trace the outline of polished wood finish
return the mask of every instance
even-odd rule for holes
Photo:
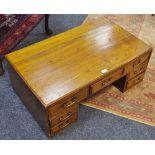
[[[132,69],[128,75],[128,80],[129,80],[142,73],[143,71],[144,73],[146,69],[148,64],[148,61],[147,61],[143,62],[143,63],[139,65],[134,67],[133,70]]]
[[[128,89],[138,83],[142,81],[144,77],[145,73],[144,71],[143,73],[142,73],[139,75],[130,80],[127,81],[126,85],[126,89]]]
[[[59,102],[57,102],[54,106],[50,106],[48,109],[48,112],[54,115],[55,115],[54,112],[57,112],[58,114],[58,110],[61,114],[61,112],[67,109],[69,109],[84,99],[88,97],[88,88],[85,88],[79,91],[78,92],[66,97]]]
[[[66,128],[70,126],[70,125],[76,121],[77,121],[78,117],[78,115],[76,112],[75,114],[70,117],[70,118],[65,121],[63,121],[63,122],[58,124],[53,127],[52,126],[51,132],[55,134],[56,133],[60,132],[61,130]]]
[[[101,71],[101,70],[105,69],[109,72],[134,59],[142,54],[151,50],[151,48],[143,42],[132,35],[118,26],[114,24],[107,24],[107,25],[98,27],[93,29],[86,25],[81,26],[57,36],[38,43],[12,53],[6,56],[6,57],[9,62],[15,69],[20,75],[34,93],[41,101],[44,105],[46,107],[54,103],[62,97],[67,96],[71,93],[75,92],[81,88],[88,85],[91,82],[105,76]]]
[[[43,108],[47,114],[44,119],[48,125],[47,129],[49,129],[46,133],[51,136],[69,126],[77,120],[78,112],[78,103],[103,89],[105,87],[110,84],[114,84],[117,88],[123,92],[143,79],[142,72],[145,73],[146,68],[152,51],[152,48],[119,26],[108,21],[109,22],[95,22],[95,24],[85,24],[63,33],[30,46],[17,51],[6,56],[6,58],[10,66],[14,69],[14,73],[19,75],[20,79],[39,102]],[[16,92],[23,98],[19,88]],[[13,82],[14,77],[11,77]],[[36,103],[29,103],[30,105]],[[13,84],[16,88],[15,84]],[[32,114],[33,110],[31,110]]]
[[[65,121],[66,120],[67,120],[72,116],[77,113],[78,113],[78,109],[79,105],[77,104],[71,108],[65,110],[60,113],[59,110],[57,115],[56,112],[54,117],[54,114],[52,118],[52,116],[49,116],[50,125],[52,126],[56,126],[55,125]]]
[[[101,79],[90,86],[91,90],[91,94],[93,94],[97,92],[110,84],[119,79],[123,76],[123,73],[124,69],[122,68],[120,68],[116,70],[111,73],[108,74]]]
[[[16,92],[27,108],[31,113],[35,119],[39,124],[44,131],[46,132],[48,136],[51,136],[50,129],[49,130],[49,125],[48,114],[46,110],[37,98],[29,89],[29,88],[20,77],[17,73],[12,67],[11,65],[8,65],[8,67],[10,75],[11,82],[13,87]]]

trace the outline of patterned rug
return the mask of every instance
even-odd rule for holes
[[[149,63],[145,77],[143,81],[124,93],[121,93],[118,89],[113,86],[108,87],[98,94],[81,104],[91,107],[104,111],[108,112],[130,119],[143,123],[150,125],[155,126],[155,49],[152,54],[151,59]],[[105,18],[110,20],[116,23],[135,35],[140,39],[149,44],[155,48],[155,17],[150,15],[89,15],[84,22],[84,24],[87,23],[91,23],[95,20]]]
[[[42,15],[36,14],[30,15],[32,14],[0,14],[0,59],[3,59],[6,53],[7,53],[11,50],[27,35],[40,21],[44,16],[42,13]]]
[[[16,14],[17,15],[13,14],[0,14],[0,41],[4,41],[5,38],[12,33],[12,30],[22,23],[27,17],[28,19],[28,15],[22,15],[18,14],[20,15]]]

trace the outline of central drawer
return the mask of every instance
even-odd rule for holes
[[[123,76],[124,67],[123,69],[123,67],[119,69],[118,69],[115,71],[111,73],[110,73],[97,82],[90,86],[91,92],[91,94],[93,94],[97,92],[103,88],[107,86],[117,80]]]

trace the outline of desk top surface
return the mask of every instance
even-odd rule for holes
[[[6,58],[20,76],[45,107],[50,105],[59,99],[86,86],[92,82],[103,76],[102,69],[107,71],[105,74],[123,65],[147,51],[151,49],[149,46],[119,26],[115,24],[107,21],[101,23],[99,22],[94,22],[94,24],[85,24],[63,33],[27,47],[12,53],[6,56]]]

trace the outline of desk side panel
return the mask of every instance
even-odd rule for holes
[[[17,94],[23,102],[26,107],[32,115],[37,122],[38,122],[40,126],[45,132],[49,137],[50,135],[49,124],[48,119],[48,115],[46,110],[40,102],[34,95],[25,83],[15,71],[10,64],[8,64],[9,74],[10,74],[10,78],[13,88]]]

